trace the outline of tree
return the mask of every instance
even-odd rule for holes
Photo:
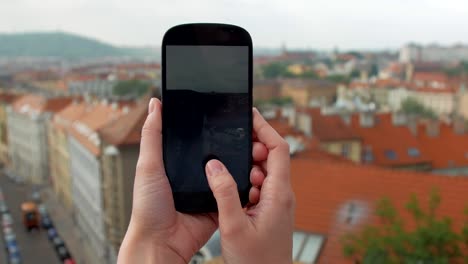
[[[289,73],[287,69],[287,64],[283,62],[273,62],[269,64],[268,64],[263,67],[263,74],[265,78],[274,78],[283,77]]]
[[[122,96],[139,97],[146,93],[150,90],[151,85],[147,82],[139,80],[128,80],[126,81],[121,81],[116,84],[113,88],[113,94],[118,96]]]
[[[460,232],[454,231],[452,225],[452,220],[447,217],[438,217],[436,213],[442,199],[437,190],[433,190],[430,194],[427,208],[422,207],[416,195],[412,195],[405,207],[415,224],[415,229],[407,230],[403,219],[399,214],[392,202],[387,197],[378,201],[375,212],[380,220],[381,225],[367,225],[358,234],[349,233],[342,238],[344,256],[355,260],[355,263],[370,264],[414,264],[433,264],[468,263],[468,208],[464,212],[465,222]]]
[[[437,114],[431,109],[427,108],[414,98],[410,97],[409,97],[402,102],[402,111],[407,114],[411,115],[415,115],[428,118],[431,119],[435,119],[437,118]]]
[[[370,73],[369,72],[369,77],[376,76],[378,76],[379,72],[379,69],[377,64],[373,63],[371,66]]]

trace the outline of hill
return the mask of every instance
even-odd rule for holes
[[[118,56],[150,56],[155,55],[146,48],[141,49],[135,48],[123,48],[117,47],[101,42],[97,40],[77,35],[61,32],[39,32],[37,33],[26,33],[4,34],[0,34],[0,57],[16,57],[20,56],[29,57],[58,57],[70,59],[81,58],[111,57]]]

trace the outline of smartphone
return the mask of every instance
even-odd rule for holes
[[[162,115],[163,157],[166,173],[171,185],[176,211],[192,213],[215,212],[217,208],[216,202],[208,184],[205,172],[205,164],[212,159],[218,159],[225,165],[237,183],[241,204],[246,206],[251,185],[249,178],[252,162],[252,41],[248,32],[241,27],[223,24],[184,24],[169,29],[164,36],[162,46]]]

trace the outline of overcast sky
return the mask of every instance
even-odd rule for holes
[[[284,42],[289,47],[323,49],[329,50],[336,46],[342,49],[360,48],[367,49],[395,48],[410,41],[425,43],[437,42],[443,44],[452,44],[458,42],[468,43],[468,0],[193,0],[189,1],[173,0],[0,0],[0,32],[46,31],[57,30],[74,32],[117,45],[159,45],[164,32],[173,25],[188,22],[221,22],[237,24],[247,29],[251,34],[255,45],[265,47],[278,47]]]

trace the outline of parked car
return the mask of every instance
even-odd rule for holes
[[[21,257],[19,251],[17,252],[9,255],[9,263],[12,264],[20,264],[21,262]]]
[[[18,244],[17,246],[16,240],[15,242],[10,244],[11,245],[7,245],[7,250],[10,255],[13,254],[18,253],[19,251]]]
[[[2,215],[2,226],[3,228],[7,227],[11,227],[13,223],[13,219],[9,213],[6,213]]]
[[[34,190],[31,195],[32,200],[38,203],[41,201],[41,196],[39,191],[38,190]]]
[[[0,213],[3,214],[8,213],[8,208],[6,204],[2,202],[1,204],[0,202]]]
[[[66,258],[63,262],[63,264],[75,264],[77,263],[73,260],[75,259],[69,258],[67,260]]]
[[[53,227],[53,224],[50,218],[49,217],[45,217],[41,219],[41,224],[43,228],[47,230]]]
[[[3,231],[4,235],[13,234],[14,234],[14,232],[11,226],[6,226],[8,227],[3,227]]]
[[[56,251],[58,256],[63,263],[66,259],[70,259],[71,257],[71,256],[68,250],[65,246],[62,246],[58,247]]]
[[[10,233],[8,234],[4,234],[4,241],[6,242],[14,240],[16,240],[16,235],[14,233]]]
[[[47,231],[47,235],[49,240],[53,240],[53,238],[54,238],[59,235],[57,233],[55,229],[56,228],[49,228]]]
[[[63,247],[65,247],[64,241],[58,236],[57,236],[52,239],[52,243],[55,249],[58,250],[58,248]]]
[[[10,253],[18,251],[18,245],[16,239],[15,240],[11,240],[7,242],[5,242],[5,246],[6,250]]]
[[[46,217],[48,216],[48,212],[46,206],[43,204],[39,204],[38,209],[39,213],[41,217]]]

